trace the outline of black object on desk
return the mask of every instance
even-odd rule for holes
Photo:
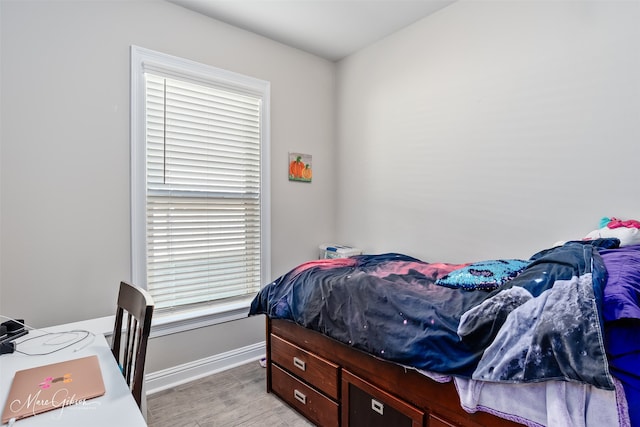
[[[29,333],[24,324],[24,319],[15,319],[6,321],[0,324],[0,345],[3,345],[2,350],[6,350],[4,345],[18,338]],[[15,348],[15,345],[12,346]]]

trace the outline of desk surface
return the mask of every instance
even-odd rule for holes
[[[119,369],[104,335],[98,333],[79,343],[47,355],[30,356],[18,353],[0,355],[0,412],[3,411],[15,371],[97,354],[99,360],[105,387],[105,395],[87,401],[87,405],[74,405],[66,407],[62,410],[58,409],[16,421],[15,427],[56,426],[82,426],[101,427],[124,426],[131,427],[147,425]],[[36,339],[23,344],[31,353],[43,353],[42,343],[38,344]],[[39,331],[31,331],[27,336],[17,339],[18,343],[25,339],[39,335]],[[64,325],[53,328],[46,328],[47,331],[65,331],[70,330]],[[50,344],[46,350],[52,349]],[[22,349],[19,343],[17,349]]]

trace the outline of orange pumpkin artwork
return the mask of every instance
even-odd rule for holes
[[[311,182],[313,174],[312,171],[312,156],[307,154],[295,153],[289,153],[289,167],[288,172],[289,180],[294,181],[307,182]]]

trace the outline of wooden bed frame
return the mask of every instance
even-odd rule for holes
[[[453,382],[439,383],[417,372],[378,358],[343,344],[319,333],[299,326],[290,321],[267,319],[266,331],[267,363],[267,391],[275,394],[315,424],[319,426],[368,427],[380,426],[391,427],[450,427],[455,426],[484,427],[503,427],[520,425],[484,412],[469,414],[461,408],[459,398]]]

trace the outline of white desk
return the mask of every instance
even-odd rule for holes
[[[78,344],[48,355],[30,356],[17,353],[0,355],[0,412],[3,411],[15,371],[24,369],[97,354],[99,360],[105,387],[105,395],[86,401],[87,405],[74,405],[65,407],[63,411],[57,409],[16,421],[14,427],[58,426],[101,427],[125,426],[129,427],[146,426],[146,423],[121,373],[104,335],[97,332],[91,343],[78,351],[74,351],[92,340],[91,336]],[[64,331],[78,328],[77,323],[70,328],[63,325],[52,328],[44,328],[48,331]],[[31,331],[26,336],[19,338],[17,342],[38,335],[38,331]],[[32,341],[23,346],[34,352],[36,344]],[[21,349],[20,343],[17,349]]]

